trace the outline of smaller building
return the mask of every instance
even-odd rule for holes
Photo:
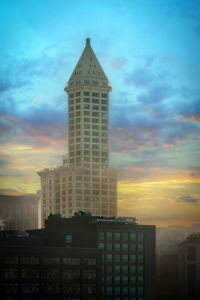
[[[179,246],[178,264],[179,268],[179,287],[181,294],[181,299],[186,300],[199,300],[200,298],[200,233],[193,233],[182,242]]]

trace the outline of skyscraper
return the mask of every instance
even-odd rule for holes
[[[71,76],[65,89],[68,95],[68,158],[64,157],[62,166],[54,169],[46,169],[38,173],[41,178],[43,221],[51,213],[63,213],[66,217],[70,217],[78,210],[89,211],[96,215],[109,217],[117,215],[117,175],[118,171],[109,167],[108,133],[109,107],[109,93],[111,89],[107,78],[91,47],[89,38],[87,38],[85,48]]]

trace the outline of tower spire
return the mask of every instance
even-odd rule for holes
[[[86,44],[81,56],[68,82],[68,86],[65,90],[69,88],[73,88],[76,86],[83,86],[87,85],[92,86],[101,86],[106,87],[110,90],[112,89],[110,88],[108,80],[90,44],[91,39],[88,36],[86,39]]]
[[[87,39],[86,37],[86,46],[90,46],[90,41],[92,40],[88,37]]]

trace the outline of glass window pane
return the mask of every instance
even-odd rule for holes
[[[120,233],[119,232],[115,232],[114,235],[114,239],[116,240],[120,240]]]
[[[107,261],[108,262],[112,262],[112,254],[108,254],[106,255]]]
[[[138,235],[138,239],[141,243],[142,242],[144,237],[143,233],[139,233]]]
[[[122,235],[122,240],[124,241],[128,241],[128,233],[123,232]]]
[[[120,244],[119,243],[115,243],[114,246],[114,250],[119,251],[120,251]]]
[[[112,238],[112,232],[106,232],[106,238],[109,240],[113,239]]]
[[[115,265],[114,268],[116,273],[119,274],[120,272],[120,265]]]
[[[128,254],[123,254],[122,257],[122,261],[126,263],[128,263]]]
[[[112,251],[112,243],[107,243],[107,251]]]
[[[104,243],[99,243],[98,246],[100,249],[104,249]]]
[[[122,271],[124,274],[128,273],[128,266],[126,265],[122,265]]]
[[[130,239],[132,240],[136,240],[136,233],[130,233]]]
[[[128,251],[128,244],[127,243],[123,243],[122,246],[122,250],[124,251]]]

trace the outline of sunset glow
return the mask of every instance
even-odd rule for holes
[[[64,88],[83,50],[86,37],[91,37],[91,44],[109,80],[113,90],[110,95],[110,166],[120,170],[118,189],[118,216],[136,216],[139,223],[162,225],[180,224],[189,225],[200,222],[200,89],[200,1],[183,1],[149,1],[142,0],[128,1],[76,1],[76,10],[73,1],[24,1],[10,1],[2,0],[0,4],[1,17],[0,26],[2,35],[1,46],[0,88],[1,108],[0,120],[1,136],[1,148],[0,193],[13,195],[35,193],[40,189],[40,179],[37,172],[46,168],[53,168],[62,164],[62,157],[67,151],[68,140],[67,131],[67,97]]]

